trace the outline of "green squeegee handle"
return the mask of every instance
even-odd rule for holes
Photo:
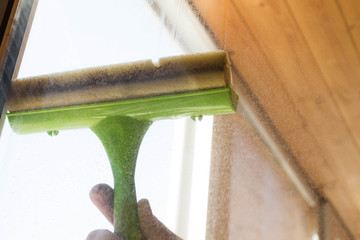
[[[152,122],[156,120],[176,118],[190,116],[225,114],[233,113],[237,102],[237,98],[233,99],[231,89],[227,88],[200,91],[176,94],[112,102],[31,111],[8,113],[9,124],[15,132],[22,134],[51,131],[56,132],[67,129],[90,128],[100,139],[108,155],[114,176],[114,224],[115,232],[129,240],[140,240],[141,236],[137,212],[137,206],[134,177],[137,156],[142,139]]]
[[[152,122],[147,120],[139,120],[124,116],[116,116],[112,117],[109,117],[101,121],[90,129],[99,137],[107,153],[111,166],[114,178],[114,232],[119,235],[123,236],[127,240],[141,240],[141,234],[137,210],[137,203],[134,177],[137,157],[141,142],[145,134]]]

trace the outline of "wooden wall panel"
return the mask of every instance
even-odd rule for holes
[[[339,8],[324,10],[323,1],[317,2],[319,10],[314,7],[294,10],[295,4],[289,1],[261,0],[192,0],[194,4],[222,47],[229,52],[233,66],[240,76],[238,80],[239,88],[247,87],[259,102],[275,128],[274,132],[278,131],[284,142],[312,181],[318,192],[329,199],[354,234],[360,237],[360,192],[353,189],[360,189],[360,152],[354,133],[359,125],[356,121],[357,105],[355,93],[357,89],[357,72],[360,67],[357,62],[354,45],[348,46],[349,40],[349,34],[344,33],[344,22],[342,16],[337,13],[341,26],[337,26],[334,31],[339,28],[346,39],[338,40],[331,50],[331,44],[324,42],[329,47],[319,49],[323,40],[320,35],[310,40],[316,42],[310,45],[308,34],[302,30],[307,26],[313,31],[321,31],[321,23],[305,25],[297,19],[295,11],[310,11],[306,18],[319,18],[324,17],[316,11],[339,11]],[[353,96],[340,99],[343,88]],[[336,71],[338,79],[333,78],[331,71]],[[341,59],[339,63],[331,63],[338,60],[334,56],[347,59]],[[329,59],[330,63],[318,63]],[[295,1],[297,5],[301,5],[302,1]],[[332,53],[322,53],[322,51],[332,51]],[[313,47],[320,52],[314,53]],[[353,72],[348,72],[345,67],[349,68]],[[335,24],[329,20],[328,25]],[[333,85],[329,85],[329,81],[333,81]]]
[[[351,36],[354,45],[355,45],[357,52],[358,56],[360,56],[360,1],[356,0],[335,0],[336,4],[337,4],[342,15],[345,20],[347,30]]]
[[[350,33],[347,28],[346,21],[341,11],[335,1],[308,0],[304,1],[290,0],[288,2],[292,13],[299,27],[300,32],[304,35],[305,40],[311,51],[326,81],[323,85],[329,88],[329,92],[333,95],[335,100],[334,105],[340,110],[339,112],[344,119],[348,126],[348,133],[345,140],[341,138],[338,139],[338,145],[347,145],[347,143],[341,144],[342,141],[356,141],[352,144],[357,144],[356,148],[360,148],[360,108],[359,104],[360,100],[360,59]]]
[[[205,19],[209,18],[207,23],[211,26],[214,25],[213,31],[224,49],[226,49],[230,54],[234,70],[239,72],[239,77],[234,82],[235,86],[242,95],[244,84],[252,90],[256,90],[251,92],[260,102],[271,118],[283,123],[280,130],[287,134],[289,139],[288,143],[293,144],[295,150],[300,149],[296,153],[297,156],[302,154],[302,158],[311,167],[307,170],[313,173],[317,177],[317,181],[324,185],[335,181],[331,174],[331,170],[324,165],[325,159],[317,150],[319,145],[313,141],[313,137],[308,128],[305,119],[303,119],[297,110],[295,104],[281,82],[279,77],[266,57],[257,40],[252,33],[244,20],[232,6],[228,7],[219,0],[205,1],[196,0],[197,3]],[[328,172],[323,176],[317,173],[317,167],[323,166],[323,170]],[[222,28],[226,28],[225,32]]]
[[[273,101],[275,107],[280,108],[287,103],[294,102],[298,112],[302,118],[304,118],[310,131],[314,135],[314,140],[321,143],[320,147],[326,153],[330,153],[326,158],[334,168],[343,171],[340,176],[345,180],[350,172],[352,176],[356,176],[360,169],[360,162],[354,160],[360,157],[357,146],[353,145],[351,133],[348,130],[348,126],[345,124],[330,90],[326,85],[326,81],[317,65],[307,44],[304,40],[301,32],[285,4],[281,4],[277,0],[277,4],[272,4],[276,1],[268,1],[272,3],[261,6],[257,1],[236,1],[234,7],[243,10],[240,14],[242,14],[251,31],[263,52],[277,75],[277,79],[291,98],[287,101],[286,99],[278,104]],[[290,131],[297,131],[296,127],[289,124],[293,119],[288,117],[285,111],[280,113],[284,119],[272,118],[279,129],[284,129],[286,124]],[[262,91],[263,86],[251,86],[252,82],[256,79],[249,77],[247,80],[253,91],[256,92]],[[360,178],[358,179],[347,179],[349,183],[360,184]],[[272,91],[269,95],[273,97],[280,91]],[[246,57],[238,54],[238,58],[243,58],[246,62]],[[287,136],[287,131],[281,131],[283,136]],[[262,73],[265,80],[268,73]],[[266,108],[269,113],[274,110]],[[235,60],[234,65],[240,62]],[[340,145],[339,141],[346,142]],[[271,86],[275,85],[271,82]],[[264,99],[259,97],[261,101]]]

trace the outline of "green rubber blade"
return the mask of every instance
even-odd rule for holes
[[[100,121],[110,116],[125,116],[153,121],[157,120],[177,118],[189,116],[205,115],[228,114],[234,112],[234,107],[232,101],[232,96],[230,88],[216,89],[194,92],[167,95],[128,100],[76,106],[39,110],[10,113],[7,114],[10,125],[16,133],[23,134],[39,132],[56,131],[68,129],[89,128],[95,125]]]

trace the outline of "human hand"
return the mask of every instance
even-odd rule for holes
[[[173,233],[162,223],[152,214],[151,208],[147,199],[143,199],[138,202],[138,214],[140,225],[141,230],[144,240],[181,240],[181,238],[177,236]],[[103,214],[112,225],[113,223],[113,206],[114,192],[112,188],[106,184],[98,184],[91,189],[90,194],[90,198],[95,205]],[[118,236],[108,230],[95,230],[89,234],[86,240],[126,240],[120,236]]]

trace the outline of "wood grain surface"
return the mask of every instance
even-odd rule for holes
[[[229,51],[233,67],[240,75],[239,81],[244,82],[259,102],[272,125],[292,153],[320,196],[330,201],[356,239],[360,239],[360,190],[360,149],[360,91],[359,24],[360,2],[353,0],[340,1],[336,0],[323,1],[319,0],[289,1],[264,0],[193,0],[192,3],[222,48]]]

